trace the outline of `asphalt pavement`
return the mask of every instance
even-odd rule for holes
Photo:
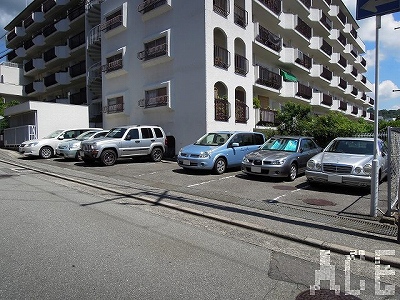
[[[394,267],[400,268],[400,245],[397,240],[398,234],[398,229],[394,218],[386,218],[380,212],[379,217],[371,217],[364,213],[370,204],[370,195],[365,195],[361,197],[354,203],[330,206],[328,210],[324,210],[324,205],[329,204],[323,199],[307,199],[310,205],[295,205],[290,200],[281,202],[279,198],[274,197],[261,201],[240,197],[240,193],[225,194],[208,192],[187,187],[180,190],[168,190],[168,185],[160,182],[154,185],[145,185],[126,180],[116,179],[111,176],[94,175],[86,176],[84,167],[77,170],[41,164],[39,160],[21,160],[20,153],[10,150],[0,148],[0,160],[11,161],[17,165],[26,166],[33,168],[41,172],[48,172],[57,176],[61,175],[81,181],[84,177],[87,184],[119,193],[129,203],[138,199],[215,220],[283,238],[289,240],[346,255],[355,250],[365,250],[365,260],[375,261],[377,250],[395,250],[395,255],[381,256],[381,262],[389,264]],[[385,182],[380,187],[380,207],[385,206]],[[289,200],[295,189],[289,187],[284,196]],[[341,194],[338,194],[337,203],[346,203],[340,201]],[[107,172],[112,172],[112,168],[106,168]]]

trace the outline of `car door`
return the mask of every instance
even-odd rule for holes
[[[298,161],[298,165],[299,173],[301,173],[305,171],[307,162],[308,160],[319,152],[319,149],[312,139],[307,138],[303,138],[300,142],[300,146],[299,151],[300,151]]]
[[[120,149],[121,153],[121,157],[127,157],[135,155],[138,153],[140,145],[140,140],[139,131],[136,127],[132,129],[128,130],[123,139],[121,142],[121,146]]]
[[[138,151],[142,154],[140,155],[146,155],[150,153],[150,149],[152,144],[154,143],[156,139],[154,136],[152,129],[148,127],[142,127],[144,128],[140,128],[141,137],[140,146],[139,144],[140,150]]]
[[[236,133],[238,134],[234,135],[230,142],[228,143],[227,148],[227,154],[229,155],[226,155],[228,162],[228,166],[231,166],[229,167],[240,165],[244,155],[248,153],[248,145],[245,145],[245,133]],[[239,145],[237,146],[233,147],[233,143],[237,143]]]

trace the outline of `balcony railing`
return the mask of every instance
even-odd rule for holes
[[[30,83],[26,85],[25,84],[24,90],[27,95],[28,95],[36,90],[34,89],[33,85],[33,82]]]
[[[82,61],[74,65],[69,68],[69,73],[71,77],[72,78],[73,78],[86,73],[86,65],[85,61]]]
[[[117,113],[125,111],[124,110],[124,103],[116,103],[118,104],[114,104],[106,106],[103,107],[103,112],[107,114]]]
[[[353,106],[352,111],[351,113],[357,115],[358,113],[358,107]]]
[[[55,48],[56,47],[52,47],[52,48],[43,53],[43,58],[45,62],[48,62],[53,59],[57,57],[56,55]]]
[[[300,0],[300,2],[302,2],[309,10],[311,6],[311,0]]]
[[[357,77],[358,75],[358,70],[357,69],[353,67],[351,73],[354,77]]]
[[[365,76],[363,75],[362,74],[361,81],[362,83],[366,84],[367,82],[367,80]]]
[[[347,110],[347,103],[341,100],[340,99],[339,105],[339,109],[345,111]]]
[[[43,33],[44,37],[48,37],[49,36],[53,33],[57,31],[56,26],[55,28],[54,24],[50,24],[52,25],[48,25],[43,31]]]
[[[24,23],[24,28],[27,28],[34,23],[34,21],[32,17],[32,14],[24,20],[23,25]]]
[[[214,12],[226,18],[229,14],[230,13],[229,6],[229,0],[213,0],[213,8]]]
[[[33,60],[32,58],[31,60],[30,60],[26,63],[24,65],[24,70],[25,72],[29,72],[30,70],[34,69]]]
[[[296,96],[298,96],[302,98],[308,99],[308,100],[312,98],[312,88],[309,86],[304,85],[299,82],[297,82],[297,91]]]
[[[7,41],[10,41],[14,39],[17,35],[15,31],[15,28],[14,30],[8,33],[7,36]]]
[[[312,31],[311,27],[300,18],[298,16],[298,22],[296,27],[295,28],[299,33],[309,40],[312,36]]]
[[[17,55],[15,50],[13,50],[7,53],[7,60],[10,61],[11,61],[18,56],[19,55]]]
[[[48,11],[56,5],[56,1],[54,0],[48,0],[44,2],[42,8],[44,13],[48,12]]]
[[[361,97],[362,100],[365,101],[367,100],[367,97],[365,93],[363,93]]]
[[[279,90],[282,86],[282,79],[281,75],[271,71],[261,66],[258,66],[259,70],[259,75],[257,79],[256,78],[256,83],[265,86]]]
[[[324,93],[323,95],[321,104],[327,105],[328,106],[332,106],[333,102],[333,97],[330,95]]]
[[[351,93],[352,94],[355,96],[359,95],[358,94],[358,89],[354,87],[353,86]]]
[[[332,49],[333,49],[331,45],[327,42],[324,40],[323,39],[322,46],[319,48],[328,55],[331,56],[333,51]]]
[[[374,105],[375,102],[373,98],[369,98],[369,103],[372,105]]]
[[[361,59],[361,63],[365,68],[366,66],[366,61],[364,57],[362,57]]]
[[[74,36],[69,39],[69,47],[71,50],[76,48],[84,44],[86,40],[85,33],[83,30],[82,32]]]
[[[256,37],[256,40],[261,43],[265,45],[273,50],[278,52],[281,51],[282,47],[282,39],[279,35],[274,34],[267,29],[259,25],[259,33]]]
[[[107,32],[122,25],[123,17],[122,15],[118,15],[103,23],[102,22],[101,29],[101,30]]]
[[[277,125],[277,111],[275,111],[273,110],[260,108],[260,121],[256,124],[259,125],[263,126],[270,125]]]
[[[322,77],[330,81],[332,80],[332,71],[331,71],[325,67],[323,67],[323,70],[321,74],[319,75]]]
[[[151,97],[139,100],[139,105],[140,107],[149,108],[164,106],[167,106],[169,102],[169,98],[168,95],[160,95],[162,96]]]
[[[53,74],[49,75],[44,78],[44,85],[47,87],[51,86],[57,83],[56,76],[54,72]]]
[[[240,55],[236,54],[235,55],[235,73],[242,75],[246,75],[247,74],[249,70],[249,66],[248,59]]]
[[[344,46],[346,46],[347,42],[347,40],[345,36],[340,32],[338,39],[339,42]]]
[[[277,15],[279,15],[280,14],[282,10],[281,5],[281,0],[261,0],[259,1],[263,4],[270,10]]]
[[[111,72],[121,69],[122,69],[123,65],[123,59],[121,58],[119,59],[118,59],[111,61],[106,64],[102,66],[102,72],[108,73]]]
[[[348,23],[347,22],[347,18],[345,14],[340,10],[339,9],[338,16],[339,20],[344,24]]]
[[[347,61],[341,54],[340,57],[338,61],[339,64],[344,68],[348,67],[347,66]]]
[[[24,49],[27,50],[35,45],[34,44],[34,43],[32,39],[31,39],[29,40],[28,40],[24,42]]]
[[[345,79],[340,78],[339,84],[339,88],[340,87],[345,90],[347,87],[347,81],[343,80]]]
[[[223,69],[228,69],[230,65],[230,52],[226,49],[216,45],[214,47],[214,65]]]
[[[247,121],[249,118],[249,108],[246,104],[245,102],[236,99],[235,102],[235,122],[238,123],[247,123]]]
[[[138,53],[137,58],[138,56],[138,59],[146,61],[152,59],[168,54],[168,47],[167,43],[163,43],[163,44],[152,47],[149,48]]]
[[[230,102],[224,99],[219,99],[217,98],[215,99],[214,100],[215,120],[218,121],[222,121],[227,122],[229,119],[231,115],[230,114]]]
[[[138,12],[144,14],[154,9],[167,3],[167,0],[147,0],[142,3],[138,5]]]
[[[246,10],[235,4],[234,9],[234,23],[244,28],[247,26],[248,22],[248,13]]]
[[[85,6],[83,5],[81,5],[76,8],[68,10],[68,17],[70,21],[72,21],[74,20],[85,13]]]
[[[323,12],[322,14],[322,18],[321,16],[320,22],[330,31],[332,28],[332,22]]]
[[[295,58],[295,62],[309,70],[312,66],[312,59],[308,56],[299,50],[298,51],[298,55],[296,59]]]

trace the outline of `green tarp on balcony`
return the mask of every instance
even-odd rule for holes
[[[284,81],[291,82],[297,82],[297,78],[292,74],[283,70],[280,70],[281,76],[282,76]]]

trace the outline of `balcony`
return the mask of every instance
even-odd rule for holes
[[[25,84],[24,90],[26,94],[31,96],[46,92],[45,91],[45,86],[43,82],[44,81],[34,81],[36,82],[32,82],[26,85]]]
[[[314,77],[320,78],[323,82],[327,83],[328,82],[330,84],[333,77],[333,73],[326,67],[322,65],[318,64],[316,64],[315,61],[311,71],[311,76]]]
[[[255,119],[257,127],[258,126],[274,126],[278,125],[277,118],[277,111],[276,111],[269,109],[260,108],[258,113],[257,109],[256,112],[256,119]]]
[[[230,8],[229,10],[230,5],[229,0],[213,0],[213,11],[222,16],[226,18],[229,14],[230,12]]]
[[[299,16],[289,13],[282,13],[279,17],[280,21],[279,25],[286,30],[285,35],[286,39],[291,40],[293,44],[294,44],[300,48],[305,48],[310,46],[310,40],[312,36],[312,30],[310,26],[303,20]]]
[[[346,37],[337,29],[332,29],[329,37],[333,47],[336,48],[343,50],[344,50],[345,47],[347,43]]]
[[[296,24],[295,30],[297,31],[308,40],[310,40],[312,36],[312,31],[311,27],[300,18],[298,16],[297,22],[297,26]]]
[[[214,101],[214,117],[215,121],[219,121],[228,122],[230,117],[231,117],[231,110],[229,101],[225,100],[226,99],[215,98]]]
[[[167,95],[161,95],[159,96],[151,97],[147,97],[139,101],[139,106],[145,108],[149,108],[162,107],[169,106],[169,96]]]
[[[292,48],[284,47],[282,51],[281,50],[281,55],[280,60],[285,63],[299,67],[300,67],[300,69],[304,71],[304,70],[308,72],[311,69],[312,65],[312,59],[307,55],[298,49],[296,48]],[[291,68],[291,65],[290,67],[287,68]]]
[[[45,69],[45,64],[43,59],[41,58],[36,58],[30,60],[24,64],[24,75],[27,76],[32,76],[38,73],[40,73],[40,71]]]
[[[70,38],[69,37],[68,43],[70,51],[71,54],[75,52],[80,48],[83,48],[82,51],[84,51],[86,40],[85,31],[83,31],[81,32]]]
[[[309,17],[308,18],[315,23],[313,25],[313,30],[314,36],[324,37],[325,38],[329,36],[330,31],[332,28],[332,23],[331,21],[325,14],[321,9],[311,8]]]
[[[71,80],[68,72],[59,72],[52,74],[45,77],[44,80],[44,84],[47,88],[51,87],[55,85],[67,85],[69,84]]]
[[[354,106],[352,108],[351,114],[356,115],[358,115],[358,109],[359,111],[358,107]]]
[[[330,61],[333,50],[332,46],[324,39],[324,38],[315,36],[311,38],[310,44],[310,48],[315,50],[317,51],[313,51],[313,57],[319,61],[326,63]]]
[[[318,91],[314,91],[313,94],[311,102],[311,105],[320,106],[324,106],[331,107],[333,104],[333,97],[330,95],[326,93]]]
[[[235,4],[234,9],[234,23],[243,28],[247,28],[246,27],[248,24],[248,12],[244,9],[241,7]]]
[[[242,123],[246,124],[249,118],[249,108],[244,101],[243,101],[236,99],[235,102],[235,123]]]
[[[333,76],[331,83],[331,87],[337,88],[339,92],[344,92],[347,88],[347,81],[342,78],[338,76]]]
[[[6,45],[8,48],[12,48],[17,46],[18,43],[22,42],[22,40],[26,33],[25,32],[25,28],[22,27],[22,23],[21,25],[17,26],[7,34],[6,39]]]
[[[354,62],[354,65],[356,65],[358,69],[359,69],[361,73],[365,73],[367,70],[367,64],[365,58],[359,55]]]
[[[235,54],[235,73],[244,76],[246,76],[249,70],[249,64],[248,59],[243,56],[239,55],[240,54]]]
[[[86,76],[86,62],[84,61],[82,61],[78,63],[69,67],[69,72],[71,79],[74,79],[79,76],[84,75]]]
[[[312,89],[309,85],[303,84],[299,82],[293,82],[285,81],[284,83],[283,81],[283,86],[281,92],[281,96],[287,98],[289,99],[287,100],[300,100],[309,102],[311,98],[312,100],[313,94]]]
[[[168,54],[168,47],[167,43],[164,43],[150,47],[146,47],[146,50],[144,50],[138,53],[137,57],[141,60],[146,61],[160,57]]]
[[[103,107],[103,113],[108,114],[120,113],[124,111],[124,103],[122,102],[123,103],[119,103],[108,105]]]
[[[64,35],[64,33],[68,31],[70,28],[70,23],[69,19],[65,18],[66,19],[62,19],[56,23],[48,25],[43,31],[43,34],[47,43],[58,42],[59,38]]]
[[[167,4],[167,0],[146,0],[142,2],[144,3],[139,4],[138,7],[138,12],[145,14],[162,6],[166,4]]]
[[[41,23],[45,22],[44,13],[40,11],[34,11],[36,12],[32,12],[32,14],[25,19],[23,23],[24,25],[25,31],[27,34],[31,34],[40,29],[42,25]]]
[[[282,12],[282,7],[281,0],[259,0],[266,8],[275,14],[278,15]]]
[[[279,36],[273,33],[267,29],[257,23],[255,23],[257,33],[256,34],[256,41],[260,43],[270,49],[274,51],[274,53],[278,55],[282,48],[282,38]]]
[[[230,64],[230,52],[226,49],[216,45],[214,45],[214,66],[227,70],[229,68]]]
[[[261,66],[257,66],[255,67],[256,75],[256,84],[270,88],[276,90],[280,90],[282,87],[282,77],[281,75]]]
[[[334,24],[334,27],[340,29],[344,29],[346,22],[347,24],[347,19],[345,14],[341,11],[340,7],[336,5],[331,5],[330,8],[329,15]]]
[[[335,72],[343,73],[347,66],[347,60],[339,53],[333,53],[333,54],[330,61],[331,65],[331,69]]]
[[[69,53],[70,51],[68,46],[55,46],[43,53],[43,58],[46,64],[46,67],[54,66],[57,62],[59,64],[63,60],[69,57],[70,55]]]
[[[70,0],[48,0],[44,2],[42,6],[42,11],[44,12],[45,16],[46,19],[50,19],[52,17],[56,18],[55,17],[64,7],[64,6],[68,4]]]
[[[339,100],[339,104],[338,109],[343,111],[347,111],[348,104],[344,101],[343,100]]]

